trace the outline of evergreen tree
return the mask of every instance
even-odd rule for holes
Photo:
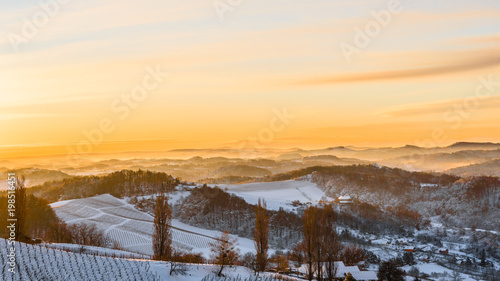
[[[168,203],[168,198],[165,193],[162,193],[156,197],[156,204],[154,212],[155,216],[154,221],[153,246],[154,255],[152,259],[159,260],[167,260],[171,258],[172,250],[171,246],[172,242],[171,223],[172,215],[170,207]]]
[[[258,204],[255,209],[255,213],[256,217],[255,222],[255,228],[254,237],[256,252],[256,263],[257,271],[265,271],[267,265],[268,259],[268,252],[269,244],[268,246],[269,223],[270,219],[266,209],[266,204],[264,200],[258,199]]]
[[[480,260],[480,266],[485,266],[486,264],[486,255],[484,247],[481,251],[479,256]]]
[[[414,265],[415,263],[415,261],[414,256],[412,252],[405,252],[403,255],[403,260],[404,264],[409,265]]]

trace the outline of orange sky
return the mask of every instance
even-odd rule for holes
[[[249,139],[261,146],[278,147],[323,147],[339,145],[377,146],[413,144],[425,146],[446,145],[459,140],[500,142],[500,28],[500,4],[493,1],[442,1],[435,3],[401,1],[401,12],[392,14],[391,21],[369,40],[369,44],[347,58],[341,46],[353,45],[357,31],[374,22],[374,15],[387,8],[387,1],[288,1],[286,6],[281,2],[247,1],[225,13],[222,20],[210,1],[203,3],[194,0],[170,1],[149,0],[126,6],[127,1],[92,1],[68,2],[31,36],[21,43],[13,44],[12,36],[23,36],[23,18],[31,19],[44,9],[25,0],[5,5],[0,12],[0,23],[6,27],[0,39],[0,156],[7,157],[27,155],[67,153],[68,149],[95,152],[236,146]]]

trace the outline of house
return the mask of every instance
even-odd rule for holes
[[[389,246],[390,242],[389,240],[385,239],[379,239],[371,241],[372,244],[377,245],[385,246]]]
[[[42,244],[43,242],[44,241],[40,238],[36,238],[32,239],[32,242],[35,244]]]
[[[349,196],[342,196],[338,197],[338,200],[340,204],[351,204],[353,203],[353,199]]]
[[[341,261],[337,261],[335,262],[334,263],[335,271],[335,275],[336,279],[341,279],[343,280],[346,276],[346,275],[350,273],[357,281],[374,281],[378,280],[376,272],[372,271],[361,271],[358,266],[347,266]],[[323,271],[324,276],[326,276],[326,272],[324,268],[324,273]]]
[[[354,271],[356,272],[351,272],[351,274],[356,280],[360,280],[373,281],[378,280],[377,273],[373,271]]]
[[[442,254],[448,254],[449,250],[448,252],[448,249],[442,248],[440,250],[439,248],[439,253]]]
[[[415,247],[413,246],[408,246],[403,249],[407,252],[415,252]]]
[[[339,261],[341,262],[335,262],[336,270],[337,268],[336,274],[336,278],[345,278],[345,277],[349,272],[356,280],[361,281],[369,281],[378,280],[376,272],[372,271],[362,271],[356,266],[345,266],[343,262]]]

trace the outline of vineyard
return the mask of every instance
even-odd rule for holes
[[[59,218],[70,224],[80,223],[93,224],[99,229],[103,230],[110,238],[119,243],[123,249],[131,252],[148,255],[153,255],[152,245],[153,223],[154,218],[148,214],[137,210],[129,204],[108,194],[93,197],[60,202],[53,204],[53,208]],[[190,250],[197,249],[205,252],[209,252],[209,243],[214,239],[208,236],[199,234],[192,231],[187,231],[173,225],[172,231],[173,245],[184,250]]]
[[[220,277],[211,275],[207,275],[200,281],[277,281],[281,280],[286,281],[298,281],[303,279],[299,279],[285,276],[278,275],[273,277],[269,276],[258,276],[244,277],[238,276],[234,277],[228,276],[230,277]]]
[[[15,275],[8,271],[9,267],[6,252],[3,250],[0,256],[0,262],[2,266],[0,274],[5,281],[30,280],[63,280],[68,281],[93,280],[97,281],[104,280],[139,280],[152,281],[159,280],[154,272],[150,270],[150,264],[145,262],[111,258],[82,254],[73,253],[32,245],[16,242],[16,258]],[[0,239],[0,249],[5,249],[9,247],[6,239]]]

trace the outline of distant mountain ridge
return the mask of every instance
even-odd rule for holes
[[[500,159],[495,159],[497,160],[493,160],[477,164],[474,164],[466,166],[450,169],[445,172],[463,177],[478,176],[493,176],[500,177]]]
[[[496,149],[500,148],[500,143],[484,142],[457,142],[453,144],[447,147],[450,148],[470,148],[472,147],[477,148],[487,148]]]

